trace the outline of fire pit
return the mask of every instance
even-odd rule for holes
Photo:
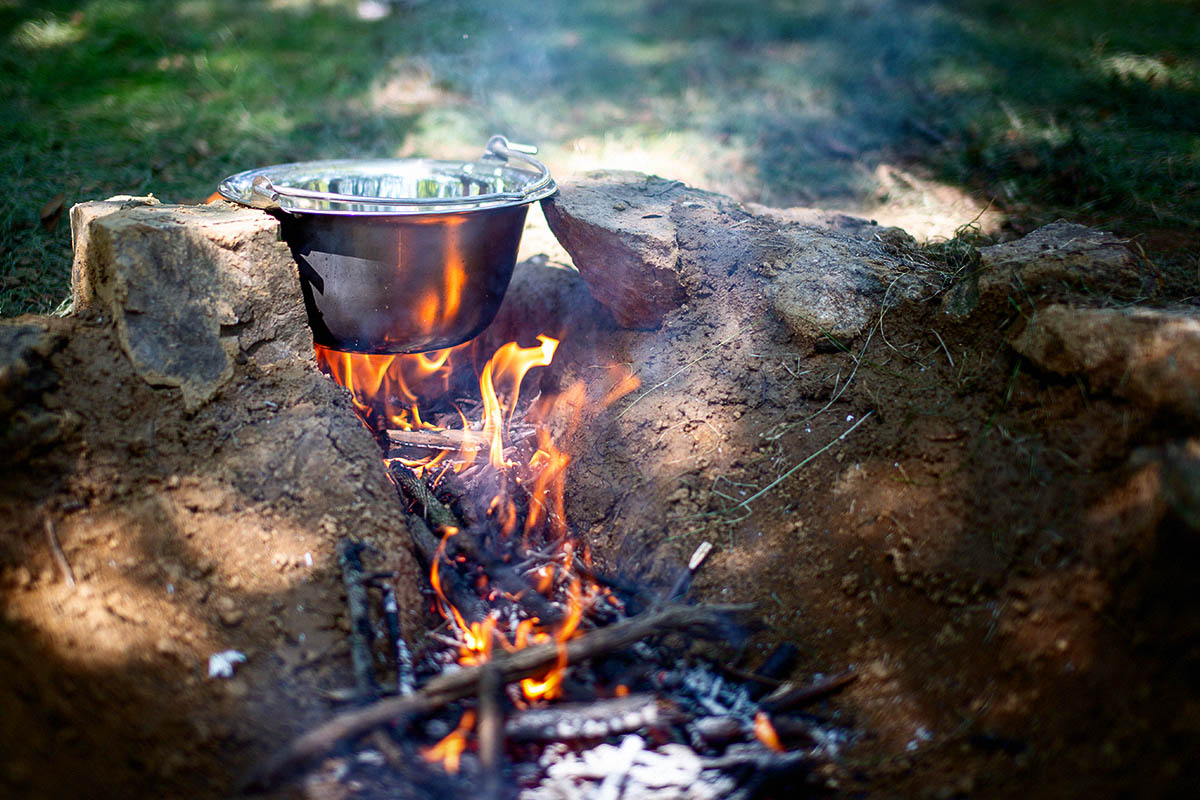
[[[363,546],[347,539],[341,554],[351,621],[351,651],[356,680],[354,699],[365,706],[342,714],[287,746],[250,778],[250,785],[267,786],[336,746],[386,724],[394,736],[377,733],[346,770],[377,770],[371,779],[383,784],[399,764],[406,783],[427,795],[474,792],[489,798],[673,797],[682,800],[762,796],[834,757],[848,738],[845,731],[793,710],[848,683],[853,673],[799,688],[778,679],[790,669],[797,649],[783,644],[753,674],[689,655],[693,640],[737,640],[745,629],[747,607],[687,605],[683,598],[712,545],[705,542],[669,587],[652,590],[628,576],[607,574],[592,563],[587,546],[569,528],[564,500],[565,472],[571,456],[558,444],[640,383],[626,372],[611,369],[600,385],[524,381],[529,372],[551,366],[560,342],[543,334],[536,345],[502,344],[483,364],[478,341],[431,353],[388,355],[348,353],[317,346],[317,364],[348,391],[364,424],[374,433],[403,504],[414,551],[429,574],[429,631],[414,652],[400,634],[400,617],[386,576],[369,571]]]
[[[537,149],[509,143],[503,136],[493,136],[479,161],[389,160],[340,160],[284,164],[246,171],[225,179],[218,190],[228,200],[271,211],[281,218],[284,236],[297,262],[308,316],[316,344],[338,350],[365,353],[414,353],[450,347],[471,339],[491,322],[503,298],[514,266],[528,205],[552,195],[557,188],[546,167],[529,154]]]

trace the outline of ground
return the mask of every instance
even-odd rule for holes
[[[751,669],[772,644],[792,641],[802,650],[794,679],[855,669],[858,680],[814,710],[859,732],[857,744],[819,779],[835,796],[1042,797],[1179,796],[1195,785],[1197,616],[1188,573],[1196,554],[1194,520],[1171,493],[1178,443],[1195,433],[1194,418],[1152,409],[1076,380],[1041,372],[1009,348],[1009,337],[1033,317],[1006,302],[948,316],[940,294],[896,305],[854,336],[801,336],[770,316],[745,324],[756,302],[747,281],[731,275],[726,313],[696,303],[669,314],[658,332],[620,330],[587,309],[587,345],[563,352],[559,385],[615,362],[644,381],[576,436],[567,512],[603,566],[654,585],[669,578],[702,539],[717,545],[692,591],[699,601],[752,601],[764,626],[743,652],[717,651]],[[365,530],[381,551],[401,554],[403,526],[365,431],[356,431],[348,403],[307,365],[262,374],[244,363],[214,401],[194,413],[181,410],[176,389],[146,387],[118,350],[111,326],[94,316],[28,322],[59,335],[41,352],[61,379],[35,403],[59,425],[4,480],[3,557],[4,785],[11,796],[52,796],[95,789],[109,796],[225,796],[237,777],[285,739],[332,714],[337,692],[351,684],[336,540]],[[573,272],[525,266],[514,299],[551,284],[529,277],[541,269],[555,273],[568,321],[586,306]],[[233,646],[250,657],[232,682],[207,679],[207,656]],[[281,790],[324,799],[355,791],[325,777]],[[78,585],[68,588],[42,527],[50,517]],[[529,317],[523,310],[500,315],[505,326]]]
[[[1155,282],[1145,294],[1098,291],[1079,305],[1195,305],[1198,272],[1200,35],[1190,3],[1077,1],[1048,4],[905,1],[745,3],[395,3],[385,20],[362,19],[356,2],[198,0],[146,12],[120,0],[35,2],[0,2],[0,161],[10,189],[0,199],[0,316],[60,309],[69,289],[71,238],[65,212],[73,203],[125,192],[200,202],[224,175],[254,166],[304,158],[474,154],[493,131],[538,144],[556,175],[599,167],[644,169],[753,202],[848,209],[912,231],[951,274],[968,263],[979,233],[1008,239],[1061,216],[1114,230],[1148,256]],[[696,599],[754,601],[766,625],[742,658],[752,668],[761,649],[789,640],[803,650],[795,679],[855,667],[858,680],[819,708],[863,734],[846,761],[823,777],[836,795],[937,797],[1187,796],[1200,781],[1190,757],[1198,747],[1196,524],[1183,497],[1195,483],[1179,444],[1196,435],[1195,417],[1137,403],[1113,389],[1039,370],[1008,344],[1042,300],[1017,294],[968,317],[946,315],[940,296],[891,308],[877,326],[850,337],[796,337],[776,325],[748,330],[681,317],[687,356],[624,331],[588,334],[644,383],[583,436],[570,479],[568,513],[605,564],[659,581],[706,538],[719,547],[696,581]],[[396,505],[346,402],[303,370],[263,377],[244,365],[213,406],[185,415],[175,389],[150,389],[121,358],[109,319],[87,316],[44,324],[63,334],[47,356],[58,385],[3,384],[9,461],[0,470],[0,795],[227,796],[235,777],[284,739],[331,714],[334,692],[350,685],[336,541],[364,527],[383,552],[403,546]],[[250,656],[234,681],[208,680],[207,656],[230,647]],[[328,474],[329,460],[274,459],[307,436],[347,470]],[[48,515],[76,577],[66,586],[43,527]],[[339,476],[368,487],[370,516],[336,490]],[[253,469],[233,467],[246,425],[261,451]],[[525,254],[562,251],[543,226],[527,234]],[[348,790],[328,782],[288,792],[326,798]],[[266,431],[274,406],[290,408],[285,434]]]

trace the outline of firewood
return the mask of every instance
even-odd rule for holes
[[[287,775],[296,776],[304,765],[332,750],[339,742],[356,738],[373,729],[388,723],[402,729],[416,716],[430,713],[456,700],[476,694],[483,669],[496,669],[505,684],[543,673],[559,661],[559,646],[555,643],[546,643],[499,655],[489,663],[442,674],[432,679],[412,695],[389,697],[362,708],[342,713],[297,738],[263,762],[240,783],[240,791],[271,788]],[[624,649],[647,637],[674,632],[686,632],[697,637],[721,637],[735,617],[750,610],[750,605],[670,606],[584,634],[566,644],[567,663],[574,664]]]
[[[417,476],[412,470],[393,460],[389,466],[389,472],[407,499],[420,507],[424,519],[429,521],[435,529],[462,528],[462,523],[452,512],[433,495],[423,479]]]
[[[789,709],[834,693],[857,679],[859,675],[851,669],[824,680],[798,687],[791,684],[784,684],[761,701],[760,705],[765,711],[772,712]]]
[[[377,697],[378,689],[374,674],[372,652],[373,628],[370,618],[366,584],[363,580],[363,569],[360,555],[365,548],[363,543],[345,540],[339,545],[339,560],[343,573],[343,578],[350,618],[350,648],[358,700],[364,704]]]
[[[511,741],[521,742],[571,741],[581,739],[597,739],[634,732],[642,728],[677,721],[681,713],[674,707],[661,702],[653,695],[640,694],[623,697],[603,699],[588,703],[559,704],[551,707],[531,709],[509,718],[505,731]]]
[[[478,684],[478,713],[477,736],[479,756],[484,772],[480,795],[486,800],[499,800],[503,795],[503,757],[505,745],[505,727],[504,686],[502,675],[493,665],[485,664]]]
[[[490,439],[482,432],[460,429],[430,430],[408,430],[388,429],[387,434],[390,443],[395,446],[413,447],[436,450],[458,451],[467,445],[485,452],[490,448]]]
[[[486,458],[492,442],[483,432],[466,429],[412,430],[389,429],[386,433],[390,444],[395,448],[417,448],[431,450],[459,451],[465,446],[474,448],[478,451],[477,458]],[[506,445],[511,445],[534,437],[535,429],[514,426],[506,430],[505,441]]]

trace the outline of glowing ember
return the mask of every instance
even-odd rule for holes
[[[772,750],[778,752],[786,752],[774,727],[767,713],[760,711],[756,713],[754,721],[754,732],[755,736],[763,745]]]
[[[475,712],[468,710],[463,715],[456,729],[434,745],[422,751],[422,757],[431,763],[441,762],[446,772],[457,773],[459,768],[461,755],[466,748],[468,732],[475,726]]]

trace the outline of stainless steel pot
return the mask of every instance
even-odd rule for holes
[[[271,166],[239,173],[221,182],[218,192],[228,200],[274,212],[281,220],[284,237],[297,261],[301,286],[315,343],[338,350],[365,353],[414,353],[449,347],[473,338],[493,320],[510,280],[529,204],[554,194],[556,186],[544,164],[532,157],[537,149],[508,142],[503,136],[491,137],[481,160],[465,162],[418,159],[318,161]]]

